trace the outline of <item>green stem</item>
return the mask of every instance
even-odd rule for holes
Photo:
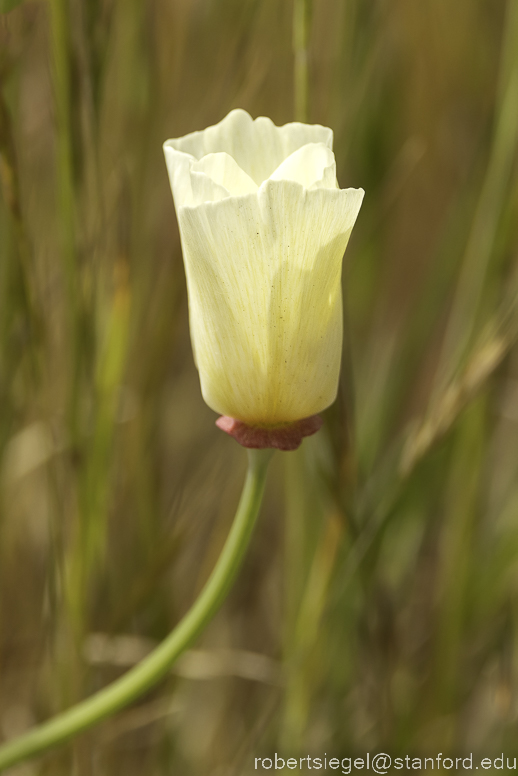
[[[293,13],[293,42],[294,64],[294,106],[295,120],[301,122],[309,122],[309,77],[308,50],[309,34],[311,22],[312,0],[294,0]]]
[[[271,454],[271,450],[250,450],[247,476],[238,508],[229,535],[211,575],[194,604],[172,632],[149,656],[119,679],[104,689],[16,739],[0,747],[0,771],[51,748],[80,733],[128,705],[154,685],[167,673],[177,658],[199,635],[224,601],[236,576],[247,548],[263,496],[267,469]]]
[[[487,167],[465,253],[446,331],[437,384],[440,390],[445,386],[465,358],[472,340],[483,300],[483,294],[488,289],[488,276],[494,257],[495,246],[498,242],[499,228],[506,201],[509,197],[509,182],[512,178],[513,162],[516,157],[518,142],[518,102],[516,98],[518,86],[518,5],[514,0],[508,1],[500,68],[494,135]]]

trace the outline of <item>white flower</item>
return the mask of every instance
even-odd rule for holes
[[[253,426],[277,426],[312,416],[330,405],[336,397],[341,354],[342,332],[341,261],[365,193],[360,189],[338,189],[331,130],[322,126],[291,123],[278,128],[265,116],[254,120],[244,110],[234,110],[219,124],[163,144],[178,219],[188,286],[191,335],[204,400],[215,411]]]

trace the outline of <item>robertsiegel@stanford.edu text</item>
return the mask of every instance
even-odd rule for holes
[[[347,757],[339,758],[327,755],[314,757],[308,755],[304,757],[281,757],[276,753],[271,757],[255,757],[255,770],[281,770],[285,768],[302,770],[339,770],[343,774],[364,770],[371,771],[380,776],[386,776],[391,768],[398,770],[451,770],[471,770],[478,769],[517,770],[517,757],[504,757],[503,753],[499,756],[492,758],[477,758],[470,754],[464,757],[446,757],[441,753],[433,757],[415,757],[408,755],[401,757],[392,757],[385,753],[372,754],[368,753],[363,757]]]

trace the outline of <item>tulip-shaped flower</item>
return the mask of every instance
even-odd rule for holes
[[[343,256],[364,195],[363,189],[338,189],[331,130],[322,126],[291,123],[278,128],[265,116],[254,120],[244,110],[234,110],[219,124],[163,144],[179,224],[188,288],[191,336],[204,401],[222,416],[216,424],[248,448],[275,447],[286,450],[298,447],[303,437],[316,432],[322,423],[317,414],[335,401],[338,383],[342,340],[341,264]]]

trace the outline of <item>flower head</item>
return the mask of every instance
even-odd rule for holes
[[[187,279],[192,343],[204,400],[213,409],[247,427],[263,429],[260,445],[275,446],[275,430],[308,418],[329,406],[337,395],[342,337],[341,261],[364,194],[362,189],[338,189],[331,130],[322,126],[291,123],[278,128],[265,116],[254,120],[244,110],[234,110],[219,124],[163,144],[178,219]]]

